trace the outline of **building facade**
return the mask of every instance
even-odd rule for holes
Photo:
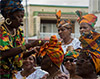
[[[50,37],[52,35],[57,35],[58,39],[59,37],[56,25],[56,20],[57,20],[55,15],[57,11],[61,10],[62,13],[61,18],[62,19],[69,19],[71,20],[73,24],[72,35],[74,37],[79,37],[80,35],[79,30],[79,26],[76,20],[77,19],[77,15],[75,13],[76,10],[80,10],[85,13],[88,13],[88,7],[78,6],[64,6],[48,5],[37,5],[32,4],[28,5],[28,36],[31,37],[35,37],[39,39],[46,39]],[[25,31],[26,30],[25,27],[26,26],[22,27]],[[24,21],[25,22],[25,19],[24,17]],[[26,24],[24,23],[24,25]]]
[[[32,39],[36,38],[37,39],[46,39],[50,38],[51,35],[56,35],[59,39],[58,30],[56,26],[56,24],[57,20],[55,14],[56,16],[56,11],[57,13],[60,9],[62,13],[61,18],[62,19],[69,19],[71,20],[73,24],[72,33],[72,37],[77,37],[77,39],[80,35],[79,30],[79,25],[76,20],[77,20],[78,17],[77,16],[75,13],[75,11],[80,10],[84,13],[88,13],[88,7],[80,6],[65,6],[49,5],[43,5],[29,4],[27,8],[28,12],[28,31],[26,31],[26,17],[24,17],[24,26],[22,26],[20,27],[24,30],[24,34],[26,37],[26,32],[28,32],[28,37]],[[0,22],[1,24],[4,20],[0,14]]]

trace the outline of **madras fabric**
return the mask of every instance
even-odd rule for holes
[[[97,74],[100,70],[100,54],[96,52],[90,52],[92,51],[88,52],[91,54],[92,59],[95,66],[95,67]]]
[[[5,17],[5,14],[10,13],[12,13],[18,10],[19,10],[23,11],[24,9],[22,4],[21,3],[22,0],[1,0],[0,3],[1,14]]]
[[[86,52],[90,54],[95,65],[96,72],[98,73],[100,70],[100,34],[95,31],[92,31],[86,34],[83,34],[80,38],[81,44],[84,50],[85,48]]]
[[[91,58],[93,62],[95,67],[96,73],[100,72],[100,54],[96,52],[93,52],[87,49],[82,49],[80,53],[85,53]]]
[[[81,35],[79,39],[83,48],[86,49],[88,48],[90,51],[96,52],[100,54],[100,34],[93,30],[94,31],[91,31],[87,34],[83,33],[82,37]]]
[[[76,11],[77,15],[78,13],[79,18],[77,20],[80,24],[83,23],[87,23],[91,25],[93,28],[97,20],[97,16],[96,16],[93,14],[89,14],[82,16],[82,15],[80,11]]]
[[[56,14],[57,21],[56,26],[59,27],[64,26],[65,27],[69,27],[70,28],[72,24],[70,20],[67,19],[63,20],[59,19],[61,18],[61,10],[59,10]]]
[[[69,51],[65,53],[65,57],[70,56],[74,57],[72,58],[77,58],[79,56],[79,52],[76,52],[74,49],[73,51]]]
[[[20,47],[18,46],[25,45],[24,37],[23,32],[23,31],[20,27],[17,31],[17,35],[13,37],[11,37],[11,36],[4,27],[2,24],[0,27],[0,53],[3,53],[1,52],[6,51],[10,49],[11,48]],[[19,70],[22,65],[22,60],[23,54],[22,53],[13,57],[5,58],[7,59],[2,59],[2,54],[0,54],[1,61],[0,64],[0,68],[6,70],[11,71],[15,70]]]
[[[64,57],[64,55],[63,50],[61,46],[61,42],[58,42],[58,41],[55,35],[53,35],[53,37],[52,35],[49,41],[50,42],[45,43],[40,49],[40,51],[38,55],[38,56],[42,57],[46,55],[47,54],[50,58],[54,64],[60,68],[61,63],[62,64]]]

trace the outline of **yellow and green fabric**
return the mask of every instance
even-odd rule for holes
[[[79,52],[78,52],[74,50],[73,51],[69,51],[65,53],[65,57],[70,56],[74,58],[77,58],[79,56]]]
[[[93,28],[97,20],[97,16],[93,15],[95,14],[91,14],[83,15],[82,17],[82,12],[80,11],[76,11],[77,14],[79,18],[77,20],[80,24],[83,23],[87,23],[91,25]]]
[[[49,41],[50,42],[45,43],[40,49],[40,51],[38,55],[38,56],[42,57],[46,55],[47,54],[55,65],[60,68],[61,63],[62,64],[64,57],[64,55],[63,50],[61,46],[61,42],[58,42],[58,41],[55,35],[53,35],[53,37],[52,35]]]
[[[90,31],[90,33],[86,34],[84,33],[81,37],[80,35],[80,40],[82,47],[82,48],[86,50],[86,52],[90,54],[95,65],[96,72],[98,73],[100,70],[100,34],[93,30],[94,31]]]
[[[5,29],[3,25],[1,25],[0,28],[0,54],[1,52],[0,56],[1,60],[0,61],[0,78],[2,78],[2,77],[6,79],[8,79],[12,78],[11,75],[12,77],[11,73],[12,75],[12,71],[17,70],[19,70],[22,65],[22,60],[23,54],[22,53],[18,55],[4,59],[2,59],[2,53],[5,51],[7,51],[12,48],[18,47],[22,45],[25,45],[24,37],[23,32],[24,31],[20,28],[18,28],[17,33],[17,35],[13,37],[9,34],[9,32]]]

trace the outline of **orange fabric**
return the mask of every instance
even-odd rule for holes
[[[89,14],[82,16],[82,17],[80,21],[80,25],[82,23],[87,23],[90,24],[93,28],[97,20],[97,17],[93,14]]]
[[[58,41],[55,35],[51,36],[51,37],[48,43],[46,43],[40,48],[40,52],[39,52],[38,56],[42,57],[46,55],[47,54],[49,56],[53,63],[59,67],[60,67],[61,63],[62,64],[64,57],[64,55],[63,50],[61,46],[61,42],[58,42]]]
[[[63,26],[67,27],[71,28],[70,27],[72,24],[70,20],[67,19],[63,20],[65,19],[61,20],[60,17],[61,19],[61,10],[59,10],[56,14],[57,21],[56,26],[59,27]],[[69,25],[70,25],[70,26],[69,27]]]

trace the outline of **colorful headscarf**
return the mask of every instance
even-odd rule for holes
[[[91,32],[87,34],[83,34],[80,38],[81,44],[84,50],[85,48],[86,52],[90,54],[95,65],[96,72],[98,73],[100,70],[100,34],[94,31],[91,31]]]
[[[77,20],[80,24],[83,23],[87,23],[91,25],[93,28],[97,20],[97,16],[96,16],[93,14],[89,14],[82,16],[82,12],[80,11],[76,11],[77,14],[79,18]]]
[[[59,67],[60,67],[61,63],[62,64],[64,57],[64,55],[63,50],[61,46],[61,42],[58,42],[58,41],[55,35],[53,35],[53,37],[52,35],[49,41],[50,42],[45,43],[40,49],[40,51],[38,55],[38,56],[42,57],[46,55],[47,54],[55,65]]]
[[[59,27],[63,26],[66,27],[71,28],[72,23],[71,22],[71,21],[67,19],[63,20],[61,20],[61,10],[59,10],[56,14],[57,21],[56,26]]]
[[[65,57],[70,56],[74,57],[72,58],[77,58],[79,56],[79,52],[76,52],[74,49],[73,51],[69,51],[65,53]]]
[[[0,3],[1,14],[5,17],[5,14],[10,13],[12,13],[18,10],[21,11],[19,10],[23,11],[24,9],[22,3],[21,5],[22,0],[1,0]]]

